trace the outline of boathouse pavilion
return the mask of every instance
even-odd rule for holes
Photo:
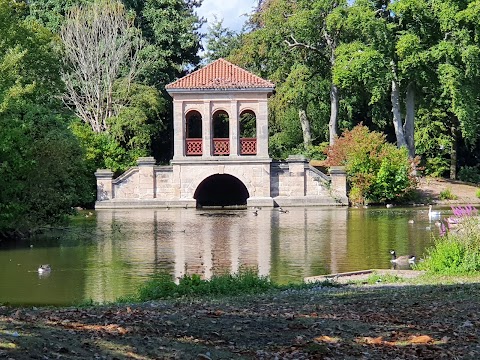
[[[268,99],[274,90],[274,84],[251,73],[223,59],[220,59],[166,86],[166,90],[173,97],[174,123],[174,155],[169,166],[156,165],[155,159],[150,157],[137,159],[139,164],[115,179],[111,170],[98,170],[95,174],[97,178],[97,197],[96,208],[215,207],[259,206],[264,207],[285,206],[346,205],[348,201],[346,195],[346,179],[344,171],[340,168],[333,169],[326,175],[310,165],[304,156],[292,156],[282,162],[273,162],[268,153]]]

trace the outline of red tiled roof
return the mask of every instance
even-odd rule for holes
[[[223,59],[218,59],[212,63],[184,77],[179,79],[172,83],[166,85],[166,89],[212,89],[216,90],[233,89],[274,88],[275,85],[271,82],[263,79],[227,61]]]

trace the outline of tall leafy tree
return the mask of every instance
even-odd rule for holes
[[[126,7],[135,11],[135,23],[141,30],[147,45],[142,51],[142,60],[148,60],[149,65],[143,73],[143,79],[146,84],[154,86],[162,91],[165,85],[186,73],[188,67],[195,66],[200,62],[199,51],[201,47],[201,35],[199,30],[204,21],[197,16],[196,10],[201,4],[203,0],[124,0]]]
[[[352,30],[356,30],[356,36],[340,45],[337,51],[338,61],[334,69],[334,79],[344,87],[348,87],[353,83],[360,83],[367,87],[371,96],[370,104],[385,100],[388,93],[391,105],[391,117],[398,147],[404,146],[408,148],[410,157],[415,157],[414,129],[415,107],[415,101],[418,96],[417,89],[421,88],[428,76],[427,50],[432,43],[432,36],[436,36],[430,13],[424,1],[401,0],[392,2],[382,1],[358,0],[349,8],[347,23],[351,28],[350,34],[355,34]]]
[[[480,46],[478,34],[480,30],[479,24],[480,14],[478,1],[462,1],[448,0],[441,2],[433,1],[429,2],[433,14],[439,25],[440,35],[437,43],[431,47],[429,55],[436,71],[438,88],[430,88],[432,94],[436,94],[436,98],[442,101],[446,127],[449,128],[448,134],[451,140],[450,157],[450,178],[456,178],[458,144],[462,138],[474,150],[479,139],[480,121]]]
[[[312,143],[324,141],[326,135],[328,140],[328,119],[331,110],[326,108],[324,103],[329,103],[329,82],[324,80],[330,77],[330,62],[321,49],[313,49],[319,44],[310,37],[316,30],[309,27],[313,15],[308,12],[307,2],[279,0],[270,0],[261,4],[258,12],[254,14],[250,22],[251,32],[243,35],[241,47],[232,53],[230,59],[238,64],[247,68],[263,77],[269,78],[277,84],[276,94],[271,100],[271,152],[274,157],[284,157],[292,152],[304,151]]]
[[[241,35],[223,26],[223,19],[216,19],[209,25],[206,37],[206,46],[204,58],[207,62],[211,62],[220,58],[227,58],[231,54],[233,50],[239,47],[241,38]]]
[[[72,206],[82,203],[88,196],[89,189],[85,187],[86,175],[80,146],[67,127],[66,116],[59,97],[63,89],[60,74],[61,65],[56,38],[46,29],[33,22],[24,20],[26,12],[23,5],[10,0],[0,0],[0,32],[2,36],[0,43],[0,189],[0,238],[13,233],[18,234],[37,227],[55,222],[71,211]]]

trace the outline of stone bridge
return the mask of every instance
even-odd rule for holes
[[[137,165],[114,180],[112,171],[106,170],[97,170],[97,197],[96,208],[169,207],[205,207],[284,206],[347,205],[345,172],[340,168],[331,169],[328,176],[310,165],[303,156],[291,156],[284,162],[273,162],[268,153],[268,97],[274,89],[274,84],[258,77],[220,58],[211,64],[165,87],[173,98],[174,108],[174,156],[169,166],[156,166],[154,158],[140,158]]]

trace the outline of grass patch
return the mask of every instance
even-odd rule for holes
[[[479,188],[476,192],[476,197],[479,198],[480,198],[480,190]]]
[[[405,282],[405,279],[396,275],[387,274],[383,274],[373,273],[367,278],[366,283],[369,284],[376,284],[381,283],[385,284],[396,283],[400,283]]]
[[[440,192],[439,197],[442,200],[454,200],[458,199],[458,196],[452,193],[450,188],[446,188],[446,189]]]
[[[204,280],[198,275],[186,275],[179,280],[178,284],[174,282],[171,276],[167,275],[158,275],[148,281],[140,288],[136,297],[137,301],[144,301],[160,299],[167,299],[187,297],[206,296],[230,296],[263,293],[278,287],[269,280],[269,278],[258,276],[253,270],[245,270],[235,274],[214,275],[210,280]]]

